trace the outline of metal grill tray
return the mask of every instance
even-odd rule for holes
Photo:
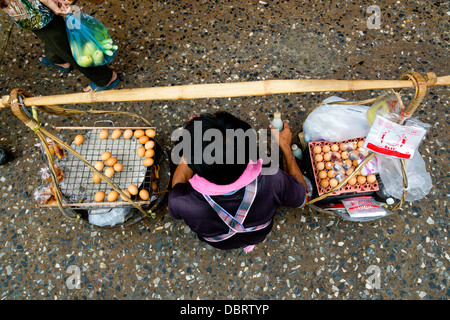
[[[83,134],[85,141],[80,145],[76,145],[72,142],[71,147],[94,166],[97,161],[101,161],[100,157],[105,151],[109,151],[123,166],[122,172],[116,172],[110,180],[121,190],[126,190],[131,183],[141,188],[149,169],[141,163],[143,159],[138,156],[136,152],[137,148],[142,146],[135,137],[128,139],[124,139],[123,135],[115,140],[111,138],[111,133],[116,127],[99,128],[94,128]],[[93,181],[94,172],[82,161],[69,152],[66,152],[66,157],[60,160],[60,166],[64,173],[64,179],[60,184],[60,189],[69,203],[88,203],[97,204],[94,199],[94,196],[97,191],[104,191],[106,195],[113,189],[102,179],[98,184]],[[110,132],[109,137],[103,140],[99,138],[99,132],[103,129],[107,129]],[[130,129],[134,130],[138,128],[120,128],[121,130]],[[102,171],[102,174],[107,167],[105,160],[105,167]],[[103,203],[108,203],[105,196]],[[109,202],[113,207],[115,202]]]

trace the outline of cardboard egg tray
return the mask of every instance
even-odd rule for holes
[[[325,188],[321,186],[321,179],[319,175],[320,170],[317,169],[318,162],[323,162],[326,167],[326,162],[331,162],[340,161],[344,161],[342,153],[347,150],[341,150],[341,145],[347,145],[351,142],[357,152],[359,149],[358,142],[364,140],[364,138],[359,138],[336,142],[320,141],[308,143],[308,149],[310,156],[311,166],[312,164],[313,177],[318,195],[322,195],[332,189],[332,185]],[[362,184],[357,182],[352,185],[348,183],[339,189],[331,193],[329,196],[358,194],[363,193],[372,193],[379,190],[378,182],[376,178],[373,183],[366,182]],[[318,146],[322,149],[325,145],[331,147],[336,144],[340,150],[334,151],[340,155],[333,154],[330,161],[326,161],[328,160],[316,161],[321,159],[316,159],[316,155],[320,154],[322,158],[328,159],[325,152],[315,153],[314,148]],[[345,171],[344,179],[348,177],[349,169],[353,168],[354,171],[356,167],[352,160],[352,165],[347,169]],[[327,176],[328,183],[331,179],[328,175],[330,169],[325,168],[322,170],[327,172]],[[357,178],[359,174],[355,176]],[[335,158],[339,157],[339,159]]]

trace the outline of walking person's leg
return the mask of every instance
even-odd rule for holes
[[[83,90],[88,91],[94,89],[101,90],[110,89],[118,83],[119,79],[117,73],[107,66],[106,65],[95,67],[80,67],[75,61],[72,55],[66,31],[64,18],[56,15],[53,20],[45,27],[39,30],[33,31],[39,39],[40,39],[44,42],[46,51],[46,58],[52,63],[60,66],[63,65],[67,67],[67,63],[75,68],[85,75],[92,83]]]

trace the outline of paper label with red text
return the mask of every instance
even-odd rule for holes
[[[404,159],[411,159],[425,135],[427,131],[423,128],[414,126],[401,125],[388,120],[378,115],[377,115],[366,137],[363,147],[377,153],[392,157]]]

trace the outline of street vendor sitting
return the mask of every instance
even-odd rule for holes
[[[190,119],[182,131],[182,141],[176,144],[174,150],[182,143],[193,147],[191,152],[185,148],[181,149],[182,158],[173,175],[172,188],[169,194],[169,215],[176,220],[183,220],[197,235],[200,240],[218,249],[225,250],[244,247],[245,252],[250,252],[259,243],[264,240],[273,227],[273,220],[277,207],[284,206],[298,208],[305,205],[306,193],[306,183],[294,158],[290,147],[292,134],[286,122],[281,133],[271,128],[285,159],[287,172],[276,168],[271,174],[262,174],[262,159],[251,159],[251,142],[247,134],[235,134],[232,139],[228,139],[227,133],[231,131],[243,133],[252,130],[249,124],[226,112],[218,112],[213,114],[200,114]],[[242,162],[239,158],[244,157]]]

